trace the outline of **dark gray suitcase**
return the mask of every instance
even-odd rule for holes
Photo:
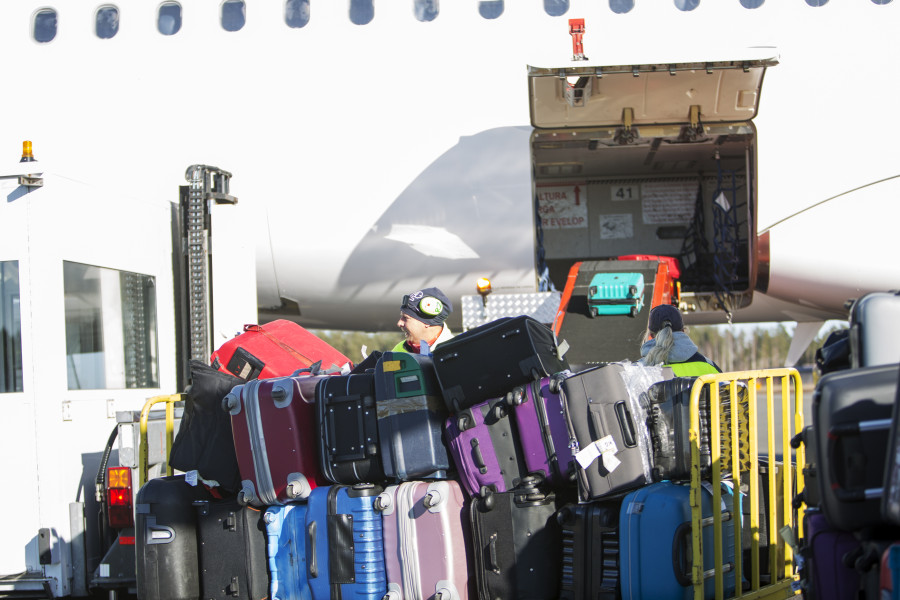
[[[856,300],[851,307],[849,317],[849,335],[851,364],[852,368],[893,364],[900,362],[900,296],[900,292],[873,292],[865,295]]]
[[[254,507],[241,505],[236,498],[207,501],[197,501],[193,503],[197,511],[199,560],[202,600],[225,599],[260,600],[268,596],[269,582],[267,567],[267,538],[265,526],[262,519],[263,511]]]
[[[503,396],[516,386],[567,370],[568,364],[564,356],[566,347],[565,341],[558,346],[553,330],[530,317],[522,316],[501,318],[457,335],[434,349],[434,365],[444,399],[451,414],[491,398]]]
[[[446,407],[440,395],[431,357],[403,352],[385,352],[379,360],[375,369],[375,379],[377,422],[382,464],[386,477],[397,482],[424,479],[446,478],[450,465],[450,459],[443,437],[443,424],[448,415]]]
[[[559,600],[619,600],[621,596],[619,570],[620,566],[619,523],[621,501],[616,500],[576,504],[566,504],[556,515],[561,527],[562,556]]]
[[[844,531],[853,531],[869,526],[878,526],[884,523],[881,514],[888,437],[898,381],[898,365],[889,365],[839,371],[825,375],[819,381],[813,395],[813,429],[816,435],[818,475],[822,512],[833,526]]]
[[[576,457],[576,468],[580,499],[584,501],[624,493],[650,483],[649,464],[645,470],[644,460],[649,461],[649,434],[643,442],[638,438],[642,433],[638,426],[646,422],[646,413],[634,417],[631,413],[628,390],[622,375],[624,368],[619,362],[597,367],[561,379],[559,383],[565,417],[571,440],[570,444]],[[585,467],[576,455],[580,451],[589,451],[592,444],[596,450],[597,457]],[[670,368],[662,368],[663,376],[669,380],[674,376]],[[648,448],[641,448],[642,443],[647,443]],[[648,456],[641,456],[646,451]],[[606,465],[612,463],[611,469]]]
[[[316,386],[316,403],[319,431],[318,439],[322,474],[329,480],[335,483],[349,485],[360,483],[379,483],[385,481],[379,446],[374,379],[374,373],[367,373],[332,376],[324,379]]]
[[[198,556],[197,517],[193,501],[207,501],[213,498],[205,487],[188,485],[183,475],[151,479],[137,493],[135,534],[136,540],[136,574],[138,597],[147,600],[196,600],[200,598],[201,590]]]
[[[479,598],[485,599],[524,600],[557,599],[559,590],[559,558],[561,547],[558,523],[555,516],[557,510],[555,494],[542,492],[538,487],[539,477],[525,477],[519,487],[503,493],[486,490],[485,495],[472,497],[470,509],[472,535],[473,567]]]
[[[882,501],[882,518],[893,525],[900,526],[900,368],[898,368],[898,385],[892,410],[891,423],[888,440],[888,448],[886,456],[886,465],[884,479],[884,493]],[[896,584],[900,587],[900,581]]]

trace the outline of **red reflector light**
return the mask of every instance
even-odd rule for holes
[[[107,515],[110,527],[115,528],[125,528],[134,526],[132,502],[131,471],[128,467],[109,467],[107,473],[108,488],[107,493]]]
[[[135,545],[135,540],[136,540],[135,536],[119,536],[118,540],[120,545]]]

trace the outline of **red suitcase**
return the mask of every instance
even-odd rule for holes
[[[305,369],[320,361],[322,370],[338,369],[352,361],[324,341],[294,322],[286,320],[276,320],[262,325],[245,325],[244,332],[223,344],[211,355],[210,362],[213,367],[246,380],[288,376],[300,369]]]
[[[241,476],[241,490],[238,497],[241,502],[259,507],[275,505],[305,499],[314,487],[328,483],[320,473],[315,427],[315,388],[318,381],[328,376],[305,376],[252,380],[236,387],[223,399],[223,408],[230,413],[236,455]]]

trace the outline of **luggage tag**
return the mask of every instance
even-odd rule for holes
[[[600,456],[604,467],[611,474],[622,462],[614,456],[618,452],[614,439],[610,434],[606,436],[593,442],[583,449],[578,452],[575,457],[581,467],[586,470]]]

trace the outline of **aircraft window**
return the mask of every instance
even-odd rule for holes
[[[42,9],[35,14],[33,24],[33,36],[35,40],[40,43],[46,43],[52,41],[55,37],[57,33],[57,12],[52,9]]]
[[[21,334],[19,276],[18,261],[0,261],[0,393],[23,392],[22,338]]]
[[[828,0],[806,0],[806,2],[809,6],[814,7],[819,7],[823,6],[827,4]]]
[[[551,16],[562,16],[569,10],[569,0],[544,0],[544,9],[547,14]]]
[[[675,6],[680,10],[685,12],[694,10],[699,6],[700,0],[674,0]]]
[[[504,0],[480,0],[478,6],[479,14],[486,19],[496,19],[504,12]]]
[[[421,22],[426,22],[433,21],[438,16],[439,10],[439,0],[414,0],[414,11],[416,19]]]
[[[373,0],[350,0],[350,18],[351,22],[357,25],[364,25],[370,23],[374,17],[374,11]]]
[[[609,0],[609,4],[610,8],[614,13],[619,14],[624,14],[630,12],[634,7],[634,0]]]
[[[226,0],[221,7],[221,24],[223,29],[230,32],[238,31],[243,28],[246,22],[246,8],[244,0]]]
[[[107,5],[108,6],[102,6],[97,10],[95,22],[95,32],[97,36],[102,39],[111,39],[117,34],[119,26],[119,12],[116,7]]]
[[[893,0],[872,0],[873,3],[877,5],[884,5],[888,4]]]
[[[180,30],[182,23],[182,14],[180,4],[173,2],[165,2],[159,7],[158,14],[158,21],[157,26],[160,33],[164,35],[174,35]]]
[[[760,7],[764,4],[765,0],[740,0],[741,5],[745,8],[750,9],[755,9]]]
[[[67,377],[69,389],[101,389],[152,388],[159,387],[155,279],[151,276],[65,261],[63,265],[65,308]]]
[[[285,21],[288,26],[292,28],[301,28],[308,24],[310,16],[310,0],[286,0],[285,5]]]

